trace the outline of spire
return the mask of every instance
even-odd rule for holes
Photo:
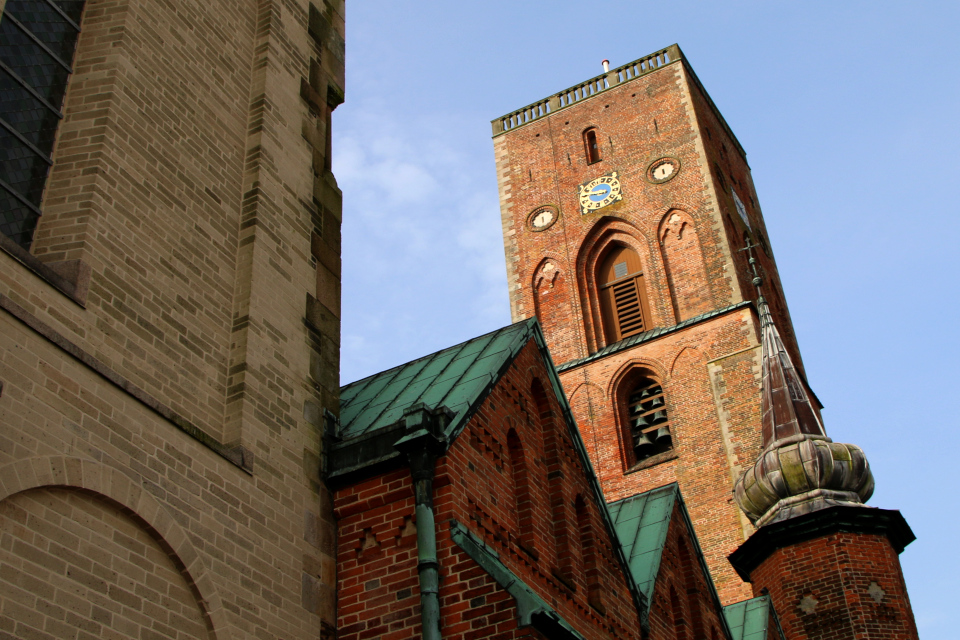
[[[762,278],[758,272],[756,259],[752,254],[753,245],[748,243],[746,250],[750,251],[749,264],[754,276],[752,281],[758,292],[757,307],[761,323],[762,357],[762,432],[764,449],[778,440],[803,434],[822,436],[826,435],[820,418],[814,408],[804,385],[783,344],[762,291]]]
[[[813,406],[806,389],[783,344],[762,291],[762,280],[752,250],[755,245],[749,244],[743,249],[750,252],[749,263],[758,293],[757,308],[761,323],[762,363],[761,398],[761,420],[763,440],[763,450],[756,463],[739,478],[734,489],[735,497],[741,508],[757,526],[784,520],[801,514],[839,504],[862,505],[873,492],[873,480],[866,459],[860,447],[832,442],[826,435],[820,418]]]

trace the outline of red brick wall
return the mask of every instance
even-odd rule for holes
[[[660,567],[654,588],[649,619],[651,632],[649,637],[659,640],[697,640],[703,638],[723,637],[723,625],[720,616],[711,599],[709,587],[694,553],[694,548],[679,510],[679,506],[675,506],[668,532]]]
[[[434,495],[441,580],[440,595],[444,638],[533,637],[518,629],[514,599],[451,540],[449,522],[454,518],[496,551],[502,562],[588,638],[639,638],[639,620],[588,482],[560,415],[560,407],[548,386],[539,403],[534,390],[538,381],[549,386],[544,363],[533,341],[524,348],[445,455],[437,463]],[[420,636],[416,543],[410,522],[415,512],[409,470],[403,468],[337,491],[334,508],[339,525],[338,555],[339,623],[341,640],[372,637],[409,638]],[[524,541],[518,529],[518,510],[507,435],[513,429],[524,447],[532,507],[532,535]],[[576,496],[582,496],[594,543],[595,568],[591,579],[582,554],[583,539],[577,527]],[[555,514],[564,520],[560,527],[553,526]]]
[[[739,146],[695,83],[691,83],[690,94],[698,126],[704,164],[711,173],[718,212],[723,224],[725,241],[734,264],[738,282],[744,299],[756,299],[755,289],[751,282],[752,274],[747,262],[748,254],[740,250],[745,247],[744,233],[748,234],[752,243],[761,247],[753,251],[765,280],[764,293],[769,303],[779,330],[795,364],[803,371],[796,339],[761,209],[749,166]],[[747,212],[750,226],[746,225],[738,213],[730,189],[735,189]]]
[[[836,533],[777,550],[750,575],[757,595],[764,588],[768,589],[787,637],[814,640],[839,640],[859,638],[918,638],[898,557],[885,536],[859,533]]]
[[[512,312],[515,319],[538,315],[556,364],[592,354],[612,340],[603,333],[594,278],[597,264],[608,247],[620,243],[636,249],[643,267],[649,305],[648,327],[666,327],[699,314],[757,296],[742,248],[744,231],[763,248],[754,251],[768,282],[765,290],[779,328],[798,368],[802,365],[749,168],[739,146],[683,64],[672,64],[494,138]],[[731,499],[732,482],[759,454],[759,354],[756,317],[743,310],[563,373],[563,383],[608,498],[612,500],[678,480],[723,599],[726,604],[750,596],[749,588],[740,581],[725,559],[752,530]],[[631,367],[645,367],[664,383],[675,421],[675,456],[662,456],[659,464],[631,471],[617,400],[617,381],[629,376]],[[617,170],[624,198],[591,214],[580,215],[578,185]],[[671,180],[654,184],[646,174],[652,162],[665,156],[679,159],[682,168]],[[532,232],[527,216],[543,205],[557,206],[561,216],[545,231]],[[587,165],[581,134],[587,127],[598,128],[602,161]],[[730,188],[735,188],[749,214],[750,229],[736,211]]]
[[[676,321],[664,260],[659,245],[659,231],[675,211],[681,211],[703,252],[689,268],[695,273],[697,308],[724,306],[741,299],[726,250],[721,218],[713,202],[711,170],[704,161],[694,113],[690,107],[681,65],[672,65],[495,138],[503,207],[511,214],[506,232],[508,270],[514,271],[511,287],[516,320],[535,313],[534,287],[536,271],[548,255],[567,278],[572,303],[566,318],[558,318],[560,325],[570,326],[550,348],[557,363],[588,354],[598,348],[587,320],[582,319],[579,304],[589,308],[593,282],[573,286],[575,273],[583,280],[587,256],[611,239],[612,230],[637,250],[644,265],[654,327],[669,325]],[[623,200],[591,214],[580,215],[577,187],[584,182],[616,170],[623,189]],[[645,178],[650,163],[666,155],[679,159],[683,166],[674,179],[655,185]],[[532,232],[526,218],[535,209],[546,204],[558,205],[562,215],[547,231]],[[581,134],[589,125],[598,127],[603,156],[599,163],[586,164]],[[604,228],[613,220],[623,221],[613,230]],[[683,288],[687,294],[692,285],[685,283]],[[545,329],[552,323],[543,319]]]
[[[712,574],[725,605],[751,596],[751,590],[736,575],[726,558],[752,532],[732,498],[732,483],[745,467],[752,465],[761,449],[759,425],[759,355],[756,316],[745,308],[561,373],[561,380],[608,501],[614,501],[673,482],[678,482]],[[631,468],[624,403],[615,400],[630,393],[631,374],[638,370],[647,371],[661,382],[666,397],[675,451]]]
[[[338,526],[337,575],[338,622],[339,638],[346,640],[353,638],[410,638],[420,636],[419,596],[413,490],[409,470],[405,467],[336,492],[334,505]]]

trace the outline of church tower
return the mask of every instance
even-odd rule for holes
[[[754,530],[732,499],[733,484],[761,451],[759,382],[761,367],[760,330],[745,247],[756,244],[758,262],[766,276],[770,310],[802,381],[803,368],[745,152],[678,47],[674,45],[612,70],[605,61],[603,74],[492,121],[512,319],[538,317],[608,502],[618,500],[673,482],[679,483],[722,600],[727,604],[753,595],[726,559]]]

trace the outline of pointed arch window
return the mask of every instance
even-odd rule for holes
[[[634,458],[632,463],[638,463],[673,450],[673,444],[670,419],[668,415],[665,396],[661,383],[652,377],[640,376],[635,382],[627,399],[628,409],[629,434]]]
[[[605,336],[608,344],[615,342],[647,330],[649,313],[642,267],[637,253],[628,247],[614,247],[601,262],[598,274],[598,285]]]
[[[40,206],[59,122],[63,117],[61,109],[73,60],[84,2],[80,0],[7,0],[0,22],[0,92],[4,97],[0,102],[0,231],[25,249],[29,249],[40,213]]]
[[[585,153],[587,164],[592,164],[602,160],[601,153],[598,141],[598,131],[594,126],[585,130],[583,134]]]
[[[522,443],[515,429],[511,428],[508,433],[507,444],[511,472],[515,493],[515,504],[520,542],[527,552],[536,557],[534,527],[534,506],[530,483],[529,471]]]
[[[577,494],[575,502],[575,510],[578,536],[581,553],[583,574],[587,585],[587,591],[588,603],[603,614],[605,610],[602,598],[602,587],[599,567],[597,543],[590,512],[587,507],[587,503],[582,494]]]

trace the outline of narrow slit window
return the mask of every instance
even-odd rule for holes
[[[583,135],[587,163],[592,164],[598,162],[602,159],[600,149],[598,143],[597,128],[590,128],[585,131]]]

